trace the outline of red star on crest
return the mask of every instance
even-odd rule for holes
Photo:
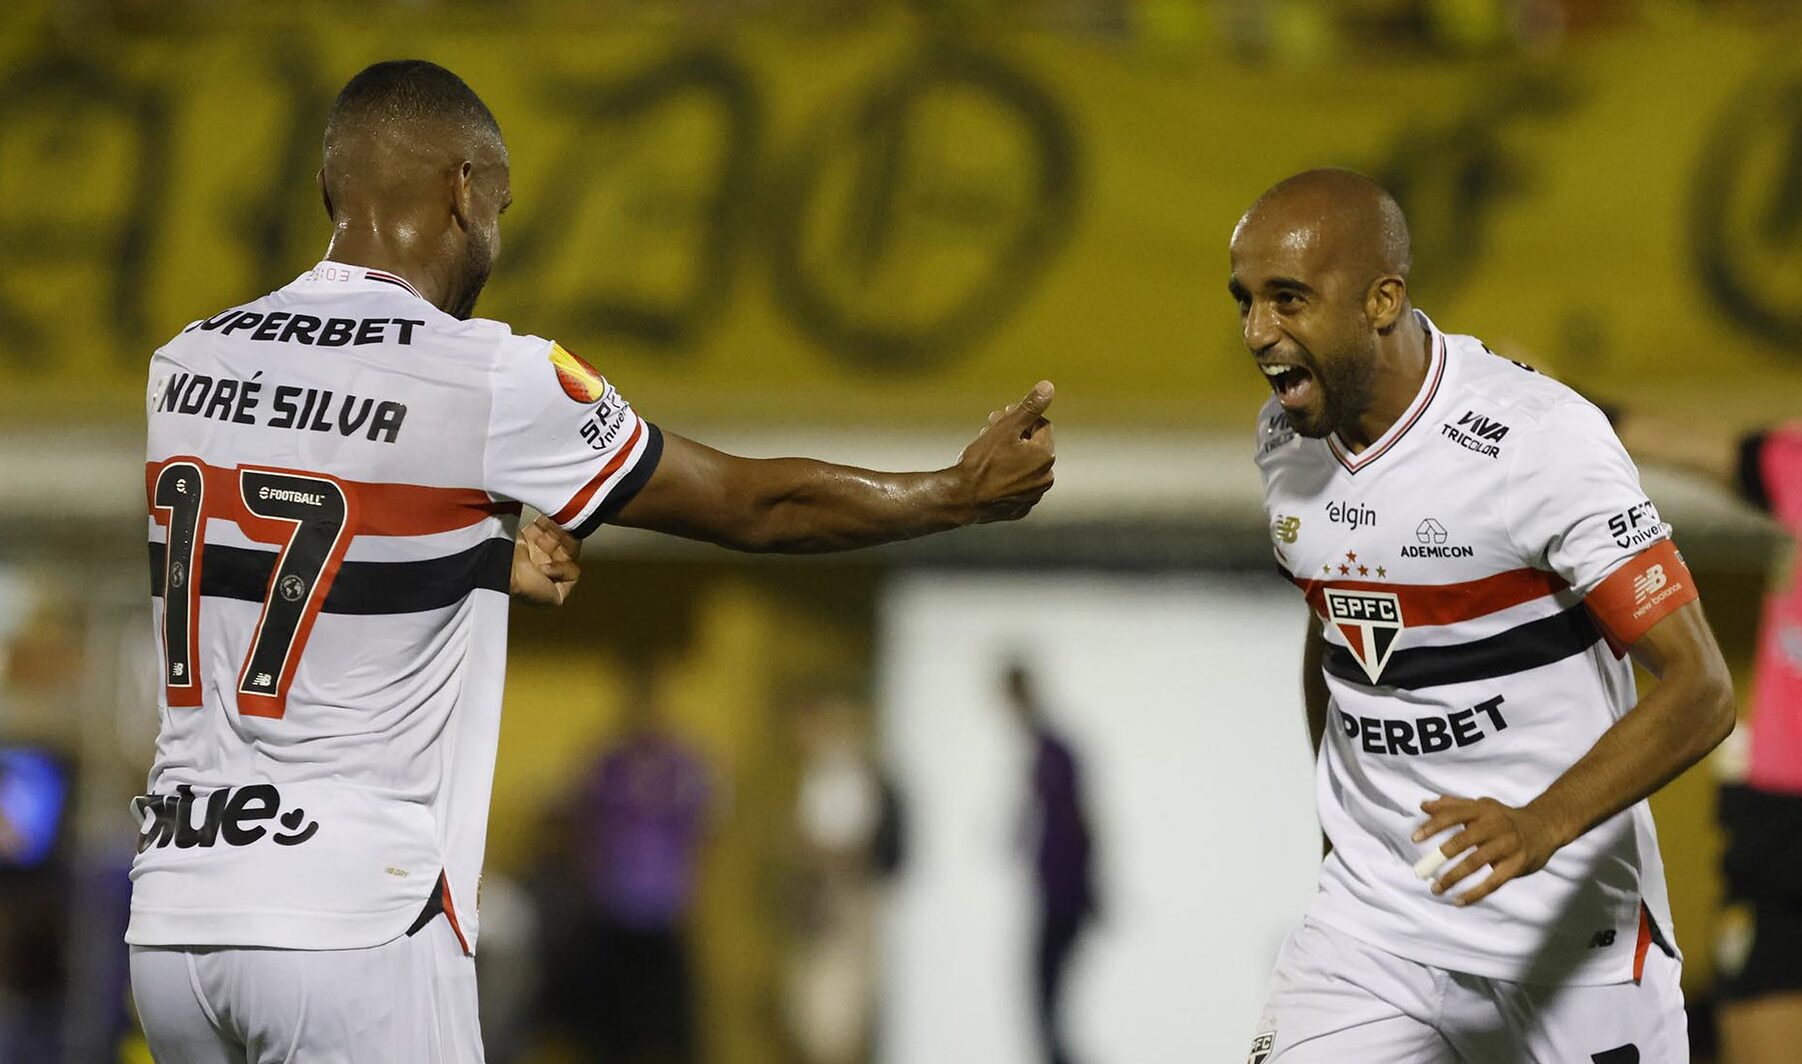
[[[1357,568],[1360,576],[1368,576],[1370,571],[1368,567],[1360,564]]]
[[[1351,563],[1356,563],[1357,559],[1356,553],[1349,550],[1346,554],[1347,561]]]
[[[1340,565],[1338,568],[1340,575],[1348,575],[1350,570],[1348,566],[1344,565]]]

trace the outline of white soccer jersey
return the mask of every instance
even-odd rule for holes
[[[147,487],[153,614],[165,677],[156,758],[142,799],[129,943],[339,949],[374,946],[404,933],[436,891],[468,951],[475,946],[477,894],[502,700],[512,533],[523,501],[580,535],[589,534],[650,478],[662,440],[596,372],[559,346],[488,320],[459,321],[429,304],[398,276],[327,261],[271,295],[190,326],[154,354],[149,373]]]
[[[1296,436],[1273,397],[1260,416],[1257,456],[1277,559],[1323,621],[1330,706],[1318,773],[1318,813],[1333,847],[1309,915],[1397,955],[1447,969],[1498,979],[1598,983],[1633,978],[1649,946],[1672,942],[1661,860],[1648,805],[1642,801],[1563,848],[1541,872],[1514,881],[1473,907],[1456,908],[1452,898],[1481,882],[1487,870],[1437,898],[1412,869],[1427,848],[1410,839],[1425,818],[1419,803],[1442,794],[1526,804],[1571,766],[1637,701],[1631,667],[1621,654],[1653,624],[1696,594],[1633,465],[1600,411],[1565,386],[1491,353],[1476,338],[1444,335],[1420,314],[1431,339],[1430,365],[1420,393],[1387,433],[1356,455],[1329,439]]]

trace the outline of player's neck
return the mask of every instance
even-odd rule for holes
[[[425,264],[427,257],[420,253],[415,239],[395,235],[384,227],[340,223],[335,229],[325,254],[327,260],[387,272],[403,278],[427,301],[443,310],[449,287],[444,279]]]
[[[1381,437],[1407,412],[1423,386],[1431,357],[1431,336],[1410,311],[1404,314],[1390,334],[1379,339],[1371,402],[1365,411],[1350,424],[1337,430],[1340,440],[1353,454],[1361,452]]]

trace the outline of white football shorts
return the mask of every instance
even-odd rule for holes
[[[227,947],[132,947],[130,961],[133,995],[153,1058],[161,1064],[483,1064],[478,1015],[475,968],[446,919],[440,914],[415,933],[372,948],[318,951]]]
[[[1306,919],[1283,943],[1247,1064],[1688,1064],[1687,1023],[1679,983],[1681,963],[1658,948],[1648,950],[1640,981],[1598,985],[1538,985],[1485,978],[1428,966],[1390,954],[1333,928]]]

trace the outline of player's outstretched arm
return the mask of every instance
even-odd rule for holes
[[[1052,384],[1042,381],[1018,403],[990,414],[989,423],[966,448],[956,465],[933,472],[883,473],[803,458],[751,459],[733,456],[666,432],[661,459],[646,485],[611,519],[611,523],[659,531],[750,552],[815,553],[849,549],[921,536],[970,524],[1022,518],[1052,486],[1054,455],[1052,428],[1044,416],[1053,398]]]
[[[1690,601],[1654,625],[1631,648],[1633,656],[1659,680],[1651,692],[1603,734],[1590,751],[1528,805],[1516,809],[1489,798],[1442,797],[1421,804],[1430,818],[1414,835],[1421,842],[1453,827],[1463,827],[1439,848],[1449,859],[1475,849],[1448,869],[1433,886],[1434,893],[1443,893],[1488,864],[1493,870],[1488,878],[1456,900],[1460,906],[1479,901],[1508,881],[1541,869],[1558,849],[1650,794],[1702,759],[1731,733],[1736,718],[1730,675],[1699,601]]]

